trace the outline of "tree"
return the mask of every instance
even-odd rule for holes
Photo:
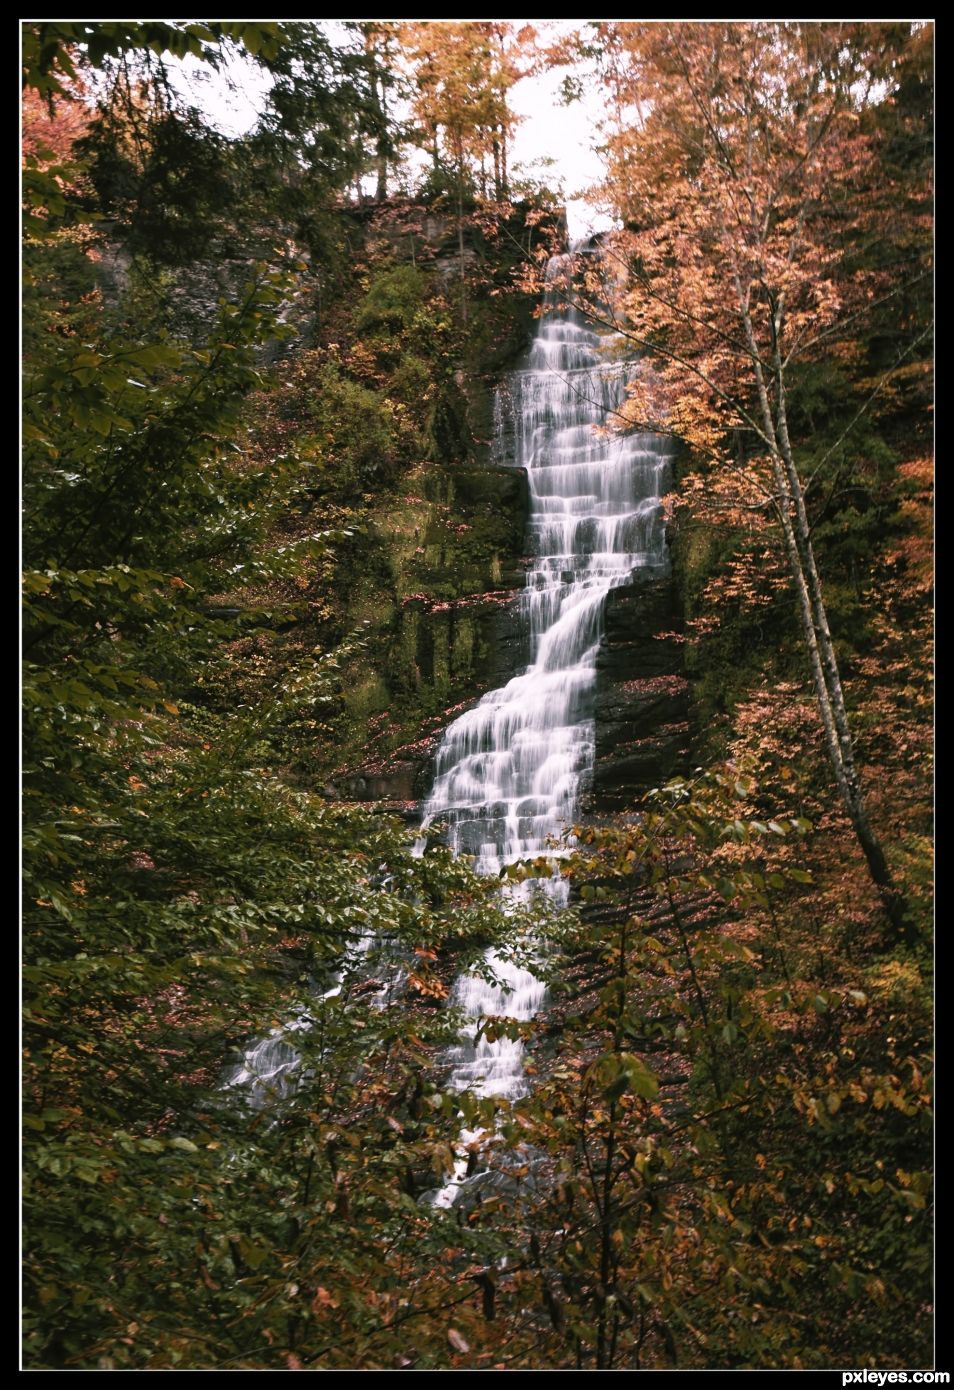
[[[370,20],[357,22],[356,27],[362,43],[366,62],[369,105],[376,118],[376,128],[372,131],[373,165],[376,181],[374,198],[379,202],[386,201],[388,189],[388,169],[395,157],[397,146],[389,115],[389,96],[404,95],[404,87],[396,61],[399,45],[399,25],[397,21]]]
[[[265,385],[257,360],[304,265],[282,247],[272,263],[249,262],[244,292],[221,303],[215,323],[185,340],[105,312],[95,293],[78,306],[59,271],[68,247],[83,300],[93,244],[88,173],[75,146],[30,156],[24,399],[24,1056],[25,1358],[32,1367],[278,1366],[389,1354],[406,1313],[409,1284],[423,1344],[446,1348],[446,1307],[461,1296],[445,1273],[447,1236],[416,1198],[451,1166],[464,1108],[473,1123],[492,1123],[491,1109],[444,1097],[427,1067],[432,1049],[455,1036],[456,1016],[428,1006],[446,992],[433,963],[448,935],[478,958],[500,923],[485,886],[441,850],[420,860],[400,824],[287,785],[275,748],[285,730],[332,705],[345,650],[308,653],[281,668],[252,705],[236,693],[235,642],[271,630],[268,602],[229,614],[216,600],[233,587],[297,577],[346,537],[327,529],[278,544],[276,526],[301,497],[295,459],[255,456],[248,439],[247,396]],[[55,108],[76,99],[67,82],[74,39],[140,67],[149,41],[175,50],[195,26],[105,26],[103,33],[44,26],[26,75]],[[228,1065],[256,1038],[296,1025],[300,1083],[296,1097],[223,1087]],[[384,989],[402,971],[402,994]]]
[[[879,111],[893,102],[917,37],[905,26],[818,24],[648,24],[616,22],[597,26],[606,54],[606,81],[624,121],[608,137],[608,192],[626,228],[611,244],[620,275],[593,288],[598,315],[612,302],[611,323],[653,358],[659,368],[634,384],[624,420],[668,430],[726,469],[742,466],[751,480],[764,462],[768,483],[748,499],[749,505],[770,510],[779,526],[837,789],[895,932],[906,932],[903,900],[865,806],[841,676],[815,552],[814,524],[793,421],[799,383],[808,367],[835,360],[849,371],[858,358],[860,326],[891,306],[906,308],[893,361],[869,382],[851,428],[890,381],[892,371],[922,343],[928,331],[914,312],[914,288],[927,274],[922,209],[909,216],[906,238],[885,215],[886,189]]]
[[[458,178],[473,177],[484,197],[488,194],[488,161],[492,167],[494,195],[499,202],[508,196],[507,149],[515,119],[507,104],[509,88],[524,75],[535,34],[530,25],[516,32],[512,25],[494,21],[425,21],[405,24],[398,32],[416,81],[417,92],[412,110],[436,164],[442,152],[449,158]]]
[[[734,761],[648,792],[635,815],[575,830],[580,846],[561,868],[579,890],[556,935],[565,957],[555,965],[557,1001],[530,1048],[535,1087],[503,1129],[505,1147],[498,1158],[503,1221],[520,1234],[519,1252],[498,1275],[498,1317],[506,1320],[507,1364],[609,1368],[826,1366],[851,1363],[860,1344],[873,1359],[914,1363],[930,1356],[930,1004],[916,968],[909,974],[903,1027],[894,992],[902,963],[845,955],[835,934],[821,930],[815,908],[831,871],[832,839],[792,812],[793,782],[778,779],[781,801],[749,771],[757,760],[737,749]],[[763,713],[756,747],[766,751]]]
[[[263,215],[288,218],[300,236],[314,230],[308,239],[316,255],[325,252],[328,236],[322,237],[321,217],[340,194],[352,184],[361,200],[361,179],[368,167],[367,142],[371,143],[379,173],[381,159],[389,156],[395,135],[385,101],[389,84],[387,34],[366,38],[361,32],[350,34],[348,43],[334,43],[319,22],[282,24],[282,43],[269,69],[272,80],[264,113],[244,144],[256,182],[265,193]]]
[[[397,32],[417,88],[411,108],[423,144],[431,151],[435,175],[440,173],[442,157],[449,166],[456,203],[461,293],[461,319],[466,323],[467,311],[464,243],[464,204],[472,200],[473,189],[488,197],[488,163],[493,171],[492,193],[498,202],[509,198],[508,145],[515,118],[508,106],[507,93],[527,69],[527,57],[536,35],[529,24],[515,33],[512,26],[494,21],[416,21],[403,24]]]

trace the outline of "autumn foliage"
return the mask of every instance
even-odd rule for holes
[[[419,757],[490,677],[471,620],[514,592],[500,557],[521,543],[487,491],[506,471],[485,468],[468,388],[517,361],[531,317],[522,293],[561,221],[549,205],[512,206],[512,86],[541,60],[535,30],[499,21],[361,21],[340,43],[314,22],[30,21],[24,44],[24,1360],[35,1369],[806,1369],[932,1366],[930,819],[932,508],[929,352],[931,25],[595,21],[549,55],[594,63],[607,108],[603,193],[620,226],[567,275],[566,295],[641,367],[614,429],[655,428],[683,442],[667,510],[674,590],[685,675],[629,674],[628,686],[686,697],[690,756],[682,771],[614,817],[591,807],[559,862],[570,906],[550,914],[531,889],[555,870],[548,858],[504,869],[523,907],[408,825],[415,807],[341,800],[356,767],[370,779],[401,755]],[[489,945],[547,979],[548,1005],[535,1020],[480,1019],[485,1035],[523,1041],[530,1089],[519,1100],[449,1090],[447,1056],[461,1029],[453,981],[488,964]],[[166,82],[170,55],[222,66],[238,46],[271,76],[272,102],[257,129],[236,141],[209,131]],[[200,306],[181,291],[212,262],[237,276]],[[272,1039],[286,1069],[235,1082],[259,1041]],[[473,1180],[446,1210],[432,1199],[463,1160]],[[401,171],[401,149],[418,142],[429,168]]]

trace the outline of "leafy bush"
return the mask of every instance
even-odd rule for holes
[[[314,391],[309,400],[326,467],[325,474],[330,487],[347,493],[364,491],[390,482],[395,475],[401,454],[399,425],[392,407],[382,395],[346,377],[334,360],[327,360],[318,370]]]
[[[359,334],[381,328],[410,330],[415,316],[424,303],[427,290],[427,278],[420,269],[412,265],[400,265],[383,273],[372,282],[364,299],[355,312],[354,325]]]

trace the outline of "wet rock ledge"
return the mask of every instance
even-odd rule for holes
[[[609,592],[604,611],[604,636],[597,662],[597,681],[595,701],[595,766],[590,798],[591,810],[611,812],[628,808],[645,792],[683,769],[687,755],[689,691],[683,668],[682,624],[676,589],[667,564],[636,571],[628,583]]]

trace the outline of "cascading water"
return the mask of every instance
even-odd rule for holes
[[[448,726],[438,751],[434,786],[423,810],[423,823],[444,822],[453,852],[472,855],[478,871],[489,875],[520,859],[551,853],[571,820],[593,770],[596,667],[606,594],[639,567],[666,564],[661,504],[672,453],[665,440],[651,434],[614,435],[605,428],[625,398],[633,363],[612,359],[613,337],[594,332],[564,300],[576,253],[550,259],[544,313],[525,369],[512,373],[496,402],[498,455],[508,415],[514,437],[513,464],[527,469],[529,484],[528,548],[533,556],[520,602],[529,638],[531,659],[527,669]],[[468,974],[457,981],[454,1001],[470,1021],[451,1057],[450,1088],[515,1099],[526,1093],[522,1042],[507,1038],[474,1040],[480,1018],[498,1016],[529,1021],[545,1003],[545,985],[530,972],[489,950],[485,960],[496,983]],[[246,1087],[256,1105],[294,1092],[301,1058],[291,1039],[313,1021],[304,1011],[248,1048],[227,1083]],[[466,1177],[467,1159],[460,1159],[454,1177],[433,1199],[436,1206],[452,1206]],[[566,902],[567,884],[557,874],[532,883],[555,906]],[[342,971],[359,964],[373,942],[366,936],[349,954]],[[529,884],[509,888],[512,901],[528,895]],[[464,1131],[463,1142],[469,1144],[480,1134]],[[340,983],[324,993],[326,999],[338,993]]]
[[[226,1085],[245,1088],[250,1104],[256,1107],[263,1107],[292,1095],[299,1084],[302,1056],[291,1040],[297,1034],[310,1031],[314,1024],[313,1009],[303,1008],[281,1025],[276,1027],[266,1036],[251,1043],[243,1052],[241,1061],[228,1071]],[[346,953],[334,984],[318,996],[318,1005],[341,994],[345,980],[359,971],[374,943],[373,936],[364,934]],[[383,1008],[388,1001],[391,991],[400,981],[396,978],[389,982],[387,992],[374,999],[375,1006]]]
[[[591,330],[565,301],[574,262],[573,253],[550,259],[544,313],[525,368],[510,375],[508,392],[498,394],[498,444],[508,394],[515,439],[514,464],[527,469],[530,495],[529,548],[533,557],[521,599],[521,614],[529,632],[531,661],[526,670],[484,698],[447,728],[437,755],[435,780],[424,810],[424,824],[444,822],[453,851],[473,855],[478,872],[497,873],[504,864],[545,853],[571,820],[593,770],[596,667],[606,594],[639,567],[666,563],[661,504],[672,452],[666,441],[652,434],[611,434],[604,429],[624,400],[633,364],[610,359],[614,341]],[[480,1017],[498,1015],[527,1020],[543,1006],[546,988],[534,975],[488,952],[487,961],[499,984],[468,975],[457,981],[454,1001],[472,1021],[454,1055],[450,1087],[514,1099],[526,1093],[522,1043],[509,1039],[472,1041]],[[462,1159],[454,1178],[437,1194],[435,1205],[450,1206],[458,1194],[466,1163]],[[538,882],[552,900],[565,901],[567,885],[558,875]]]

